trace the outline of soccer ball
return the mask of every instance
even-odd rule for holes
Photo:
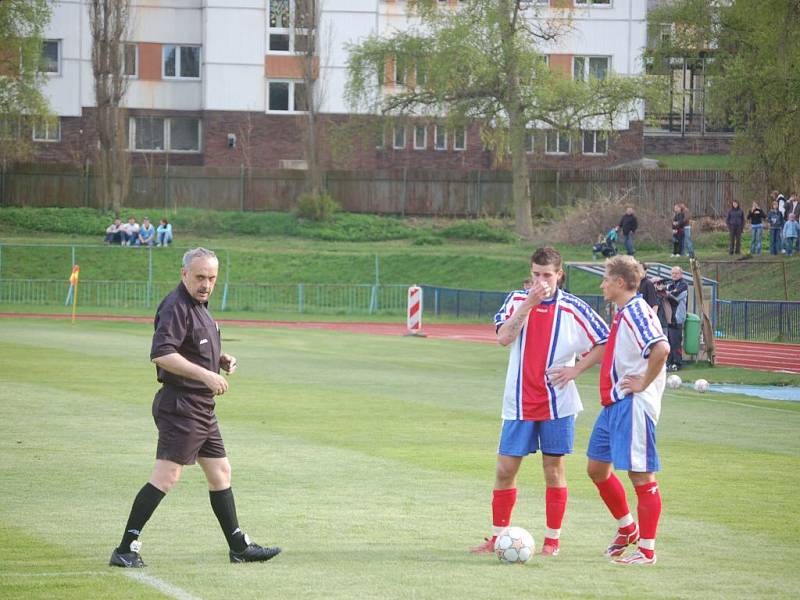
[[[670,389],[676,389],[680,387],[682,383],[681,379],[677,374],[672,374],[667,377],[666,382],[666,387]]]
[[[522,528],[518,527],[509,527],[502,532],[497,538],[495,542],[495,552],[501,562],[508,563],[526,563],[533,555],[535,546],[533,538],[529,532]]]
[[[709,387],[709,382],[704,379],[697,379],[694,383],[694,389],[698,392],[703,393],[707,391]]]

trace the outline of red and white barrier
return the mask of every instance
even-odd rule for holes
[[[418,286],[411,286],[408,290],[407,328],[407,335],[422,335],[422,289]]]

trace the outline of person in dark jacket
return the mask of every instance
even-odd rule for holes
[[[782,246],[782,232],[784,221],[784,217],[782,211],[780,210],[778,200],[772,200],[772,207],[767,216],[767,220],[769,224],[770,240],[770,255],[776,255],[780,253]]]
[[[671,280],[666,287],[666,295],[664,301],[668,303],[669,321],[666,332],[670,346],[670,351],[667,361],[667,371],[676,371],[680,369],[682,364],[682,352],[683,330],[687,312],[688,296],[688,284],[683,278],[683,272],[680,266],[673,266],[671,270]]]
[[[674,211],[672,221],[672,238],[673,248],[671,257],[679,257],[683,248],[685,221],[685,216],[680,205],[677,203],[674,207]]]
[[[659,303],[660,303],[654,283],[648,278],[647,273],[648,266],[644,263],[640,263],[644,272],[644,275],[641,280],[639,285],[638,292],[650,307],[657,311]]]
[[[741,238],[744,226],[744,213],[740,206],[738,201],[734,200],[726,216],[726,224],[728,228],[730,240],[729,243],[729,255],[741,254]]]
[[[625,247],[628,255],[634,255],[635,251],[634,244],[634,239],[635,233],[638,227],[638,222],[632,206],[627,206],[625,214],[620,218],[619,227],[623,236]]]
[[[752,237],[750,247],[750,255],[761,255],[762,251],[762,244],[763,222],[766,218],[766,214],[760,207],[757,201],[753,201],[751,209],[748,213],[747,218],[751,223]]]

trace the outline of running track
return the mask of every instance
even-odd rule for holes
[[[723,340],[716,340],[716,364],[724,366],[732,366],[779,372],[800,373],[800,345]],[[220,323],[232,325],[281,328],[331,330],[378,335],[404,335],[405,329],[402,325],[387,323],[315,322],[297,322],[219,319]],[[429,324],[423,328],[426,336],[431,338],[486,343],[497,343],[493,325],[459,324]],[[99,315],[81,315],[80,320],[126,321],[135,322],[152,322],[152,317],[134,317]],[[0,318],[31,318],[64,320],[71,318],[67,315],[20,313],[0,313]]]

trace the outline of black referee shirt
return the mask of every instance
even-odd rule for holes
[[[189,361],[218,374],[221,348],[220,334],[218,325],[208,312],[207,303],[202,303],[193,298],[182,282],[160,303],[155,316],[154,323],[155,332],[153,337],[150,356],[151,360],[169,354],[178,353]],[[160,367],[156,367],[158,381],[166,385],[201,392],[207,395],[211,393],[207,386],[199,381],[174,374]]]

